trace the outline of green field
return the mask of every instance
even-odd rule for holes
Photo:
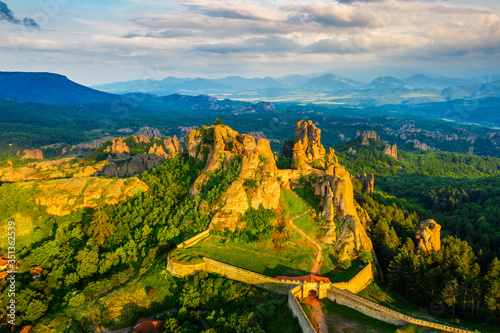
[[[287,275],[298,276],[309,274],[311,269],[314,257],[314,249],[298,244],[292,237],[287,243],[285,251],[276,252],[272,246],[261,244],[262,245],[243,243],[237,243],[233,241],[219,237],[212,236],[191,247],[184,249],[177,249],[172,252],[172,259],[186,262],[190,260],[195,262],[203,257],[207,257],[216,260],[271,277]],[[295,236],[299,236],[291,230]]]
[[[330,265],[323,265],[320,271],[320,275],[323,276],[328,277],[332,283],[342,282],[346,282],[350,280],[355,276],[363,269],[358,266],[363,265],[362,261],[358,260],[352,260],[351,265],[348,269],[344,269],[340,266],[337,266],[336,271],[332,270]]]
[[[286,218],[292,218],[299,215],[304,212],[308,210],[308,206],[293,193],[289,191],[281,191],[281,196],[280,198],[284,205],[285,210],[286,214]]]
[[[330,332],[339,332],[360,333],[364,332],[379,333],[393,333],[396,331],[397,327],[393,325],[374,319],[348,307],[337,304],[328,299],[320,300],[327,324],[328,330]]]
[[[319,196],[315,195],[313,189],[311,188],[298,188],[294,189],[294,192],[303,199],[310,205],[315,209],[319,211],[321,210],[320,203],[321,198]]]

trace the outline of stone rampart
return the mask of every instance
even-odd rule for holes
[[[209,236],[210,234],[210,230],[206,230],[198,234],[191,238],[177,245],[177,248],[186,248],[192,246],[196,244],[203,239]]]
[[[171,259],[171,253],[168,255],[167,270],[171,275],[178,277],[183,277],[189,275],[197,274],[198,272],[206,270],[206,265],[204,261],[200,262],[192,263],[182,263]]]
[[[297,285],[300,282],[290,281],[282,281],[256,273],[230,265],[205,257],[203,259],[205,263],[206,271],[224,276],[230,279],[239,281],[279,293],[286,295],[290,289]]]
[[[333,301],[337,302],[339,304],[347,306],[365,314],[373,318],[399,326],[403,326],[408,323],[437,329],[448,332],[467,333],[474,332],[472,331],[438,324],[414,318],[393,310],[354,294],[346,290],[342,290],[332,285],[328,292],[328,298]]]
[[[310,321],[304,312],[302,308],[296,298],[302,295],[302,286],[297,286],[288,292],[288,307],[292,310],[293,316],[297,318],[303,333],[316,333]]]
[[[368,263],[368,265],[364,268],[355,276],[351,280],[347,282],[335,283],[332,285],[340,289],[347,290],[355,294],[356,294],[365,288],[374,281],[374,279],[372,263]]]

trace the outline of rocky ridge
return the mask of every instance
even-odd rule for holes
[[[86,166],[77,162],[71,164],[72,156],[60,159],[31,163],[25,166],[18,167],[10,166],[4,168],[0,168],[0,181],[7,182],[14,182],[40,179],[80,178],[98,175],[100,171],[108,165],[108,161],[102,161],[97,163],[92,166]]]
[[[356,138],[360,138],[361,142],[362,145],[366,146],[370,145],[370,143],[369,139],[371,139],[377,142],[380,142],[385,143],[385,147],[382,151],[382,153],[390,156],[396,159],[398,158],[398,154],[396,142],[394,145],[391,145],[387,142],[383,140],[380,140],[380,136],[374,131],[365,131],[362,133],[359,131],[357,131]],[[355,150],[352,150],[352,146],[350,151],[350,153],[355,154]]]
[[[99,178],[86,177],[82,178],[77,178],[52,180],[41,182],[32,182],[22,183],[20,186],[27,189],[36,185],[34,194],[35,204],[47,207],[47,213],[60,216],[67,215],[81,208],[89,208],[104,204],[115,204],[133,195],[138,191],[148,191],[147,185],[135,177],[127,179],[107,179]]]
[[[44,159],[42,150],[38,149],[33,149],[35,150],[24,150],[24,157],[23,155],[22,159],[35,159],[42,160]]]
[[[195,181],[190,190],[191,195],[199,195],[203,185],[208,181],[210,173],[226,166],[236,158],[241,158],[238,179],[231,184],[226,192],[222,194],[209,228],[222,230],[227,229],[234,231],[238,227],[243,227],[239,221],[240,217],[251,207],[258,209],[261,205],[267,209],[275,209],[279,207],[280,191],[280,185],[276,178],[277,172],[274,155],[271,150],[269,141],[265,139],[260,139],[256,142],[252,136],[239,133],[224,125],[218,125],[191,130],[186,137],[186,148],[190,156],[200,160],[207,159],[204,170]]]
[[[351,175],[339,164],[333,148],[327,153],[320,140],[322,132],[310,121],[302,121],[295,124],[295,143],[293,151],[294,169],[277,170],[275,159],[268,140],[260,138],[257,142],[249,135],[242,135],[226,126],[220,125],[195,129],[186,135],[186,149],[191,157],[201,160],[207,159],[204,170],[196,180],[190,191],[191,195],[198,195],[203,185],[209,179],[209,174],[226,165],[236,158],[241,158],[239,176],[220,197],[209,228],[218,230],[243,228],[240,218],[250,207],[257,208],[261,205],[268,209],[277,209],[280,203],[281,190],[302,186],[299,180],[304,177],[309,180],[317,195],[323,197],[323,218],[329,222],[328,230],[323,242],[341,251],[341,261],[358,256],[362,251],[371,252],[375,258],[372,242],[367,233],[371,225],[371,221],[365,212],[354,202]]]

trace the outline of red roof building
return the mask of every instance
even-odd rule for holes
[[[156,320],[144,318],[141,318],[134,327],[132,333],[162,333],[164,329],[164,327],[165,321],[160,320]]]
[[[281,280],[301,281],[308,282],[321,282],[330,283],[330,280],[327,278],[314,275],[306,275],[308,276],[294,277],[289,277],[281,276],[277,276],[276,279]]]

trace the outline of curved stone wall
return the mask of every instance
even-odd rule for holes
[[[195,274],[201,271],[206,271],[206,266],[204,261],[200,263],[189,264],[185,263],[181,263],[171,259],[171,255],[169,252],[167,266],[167,271],[172,275],[178,277],[182,277]]]
[[[342,290],[332,285],[328,293],[328,298],[333,301],[337,302],[339,304],[347,306],[365,314],[373,318],[399,326],[402,326],[408,323],[437,329],[448,332],[467,333],[472,333],[473,331],[438,324],[414,318],[393,310],[354,294],[346,290]]]

